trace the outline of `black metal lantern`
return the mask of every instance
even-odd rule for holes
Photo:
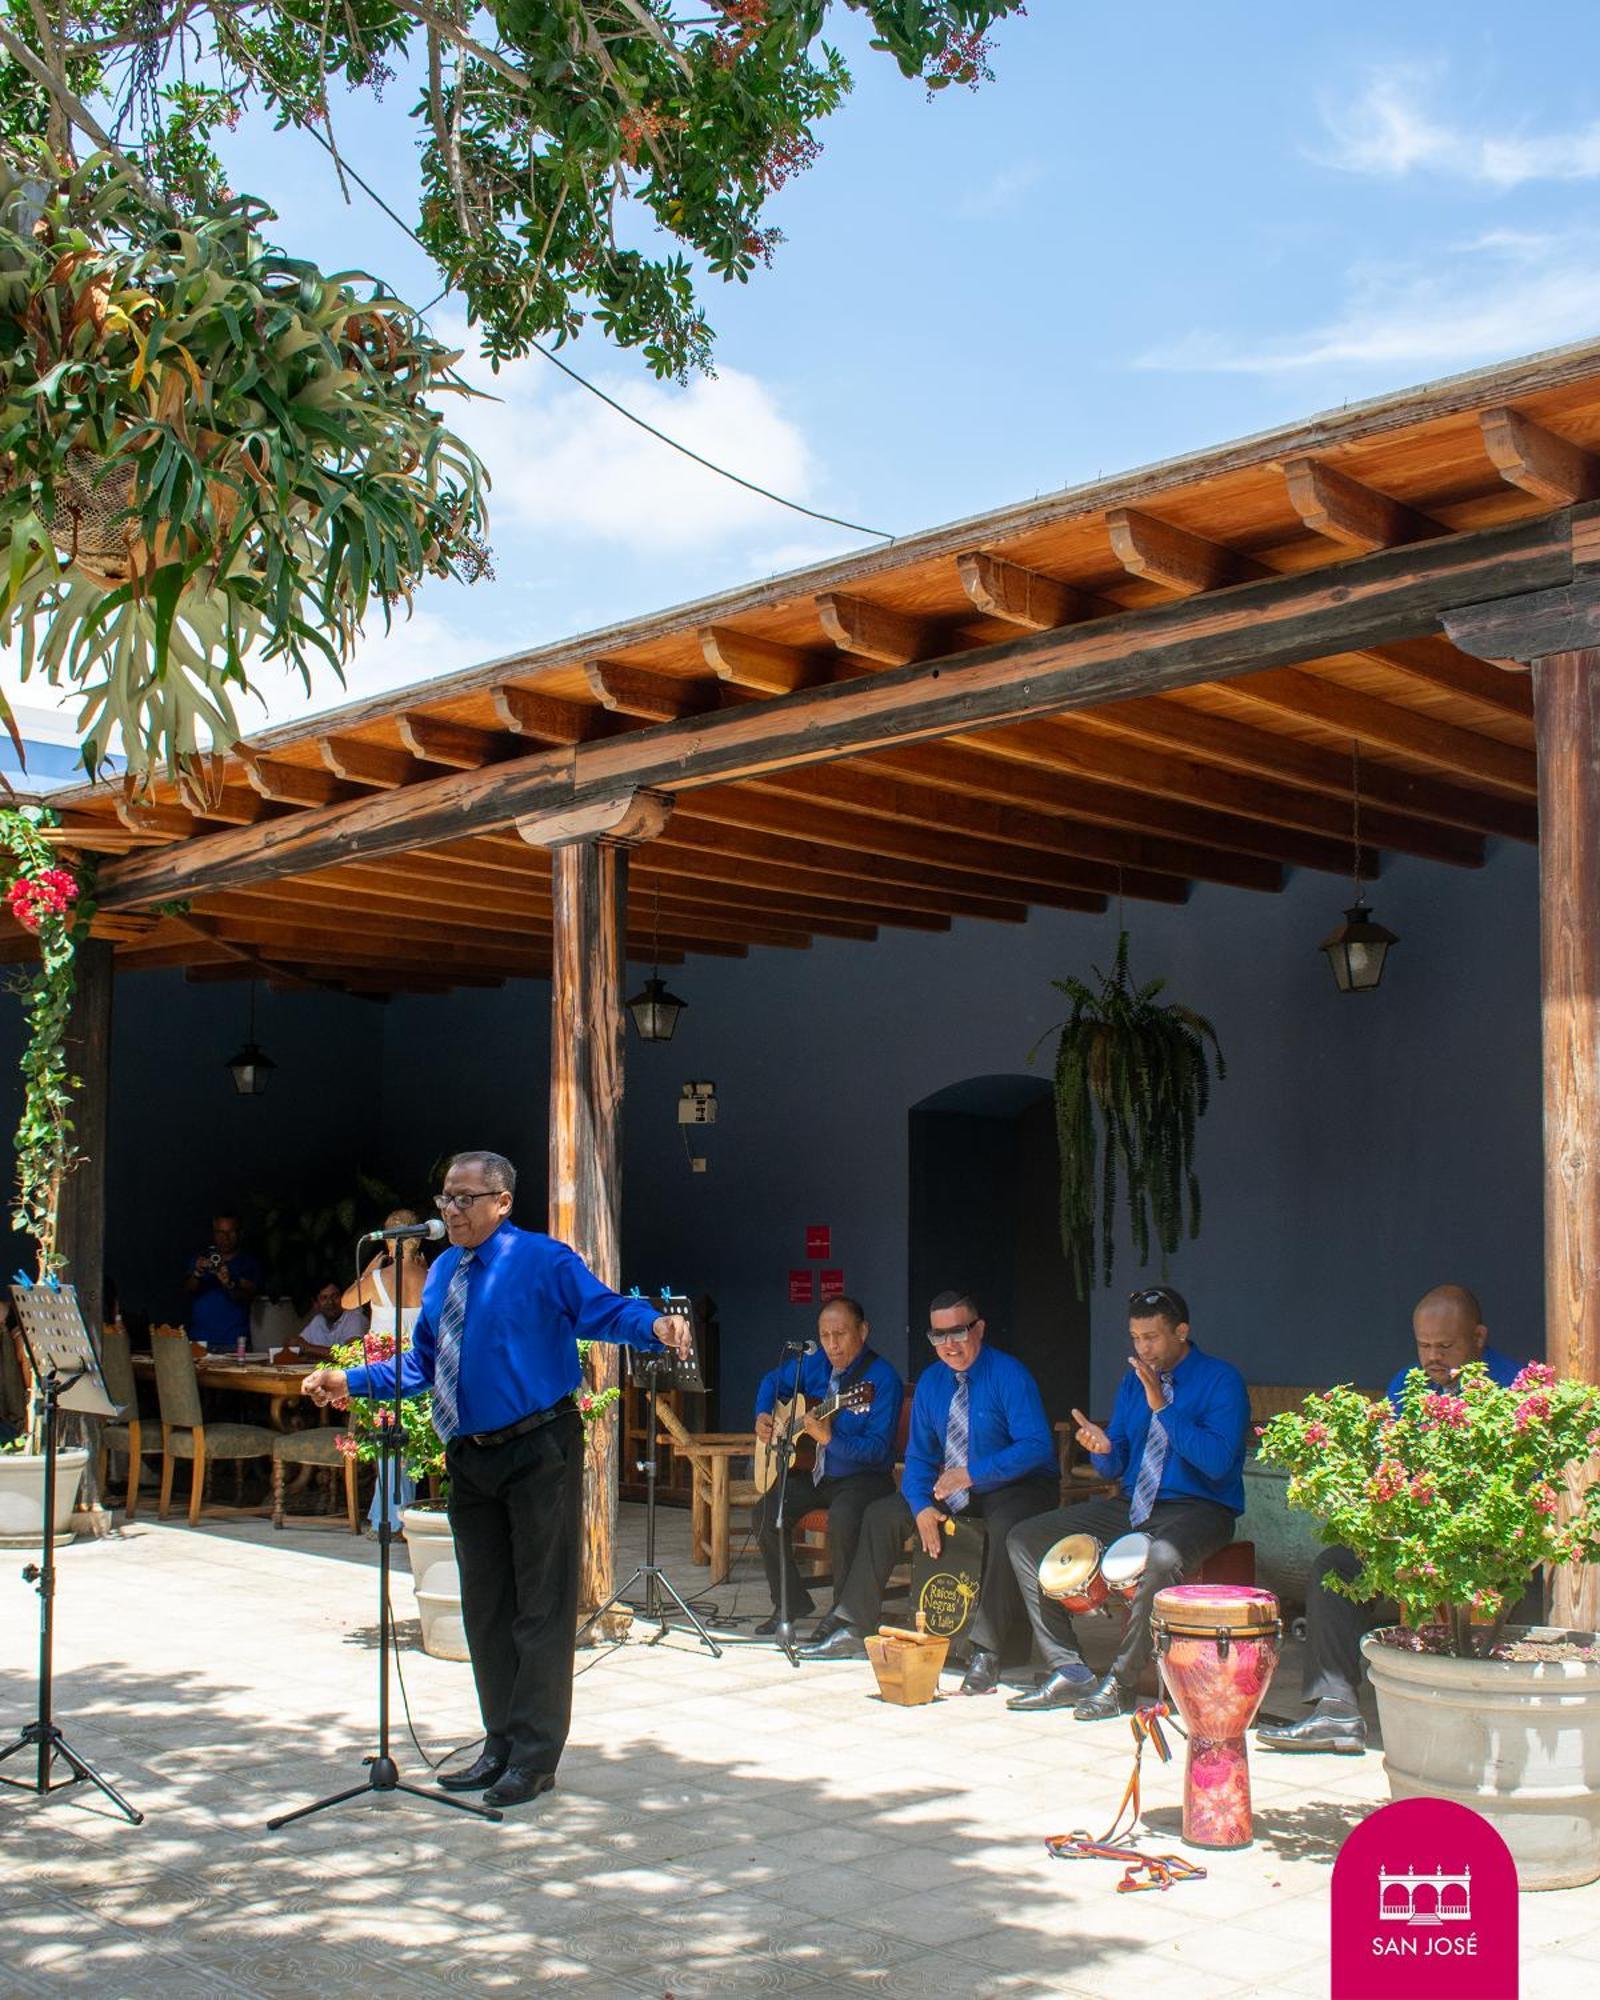
[[[1374,920],[1361,887],[1361,869],[1359,763],[1359,743],[1352,743],[1353,865],[1355,901],[1345,912],[1343,922],[1321,942],[1320,949],[1326,954],[1340,992],[1375,991],[1381,980],[1388,950],[1399,941],[1396,934]]]
[[[664,1042],[672,1039],[679,1017],[689,1004],[671,993],[659,976],[659,965],[657,961],[642,991],[623,1003],[632,1016],[640,1039],[649,1042]],[[659,961],[659,884],[656,885],[653,924],[653,959]]]
[[[264,1094],[272,1073],[277,1066],[254,1039],[255,984],[252,980],[250,990],[249,1026],[246,1042],[226,1063],[237,1093],[248,1097]]]

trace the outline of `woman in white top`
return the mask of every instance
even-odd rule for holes
[[[395,1294],[399,1288],[401,1343],[409,1343],[419,1313],[427,1270],[420,1240],[407,1239],[383,1247],[343,1296],[342,1305],[348,1309],[366,1306],[370,1312],[370,1330],[373,1335],[393,1335]],[[397,1493],[390,1526],[399,1528],[399,1511],[415,1497],[415,1480],[397,1463],[394,1473]],[[400,1208],[385,1217],[385,1228],[413,1226],[420,1220],[412,1209]],[[381,1487],[375,1489],[368,1520],[375,1531],[381,1524],[383,1498]]]

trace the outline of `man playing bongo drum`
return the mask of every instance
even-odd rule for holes
[[[1245,1380],[1233,1365],[1199,1350],[1191,1340],[1187,1304],[1176,1290],[1161,1285],[1134,1292],[1128,1304],[1133,1351],[1106,1430],[1074,1409],[1078,1439],[1102,1477],[1122,1479],[1121,1497],[1091,1500],[1023,1522],[1009,1533],[1008,1551],[1047,1671],[1038,1688],[1008,1701],[1008,1707],[1024,1711],[1071,1707],[1078,1720],[1100,1720],[1127,1712],[1151,1649],[1150,1615],[1153,1598],[1232,1540],[1237,1516],[1244,1511],[1242,1468],[1250,1416]],[[1112,1669],[1098,1682],[1079,1654],[1069,1612],[1040,1590],[1040,1562],[1062,1536],[1085,1533],[1106,1544],[1133,1531],[1149,1536],[1149,1548]]]

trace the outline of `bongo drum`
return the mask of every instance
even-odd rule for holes
[[[1246,1733],[1261,1703],[1277,1662],[1282,1629],[1277,1598],[1270,1591],[1238,1585],[1178,1585],[1157,1592],[1152,1607],[1152,1634],[1163,1680],[1188,1729],[1183,1811],[1183,1840],[1192,1846],[1234,1849],[1250,1845],[1253,1835]]]
[[[1040,1562],[1039,1585],[1043,1595],[1057,1602],[1070,1613],[1088,1613],[1098,1608],[1108,1596],[1107,1582],[1101,1572],[1102,1546],[1098,1539],[1088,1534],[1070,1534],[1052,1545]]]
[[[1101,1564],[1108,1590],[1126,1600],[1131,1600],[1137,1591],[1147,1563],[1151,1544],[1149,1536],[1140,1531],[1121,1536],[1107,1548]]]

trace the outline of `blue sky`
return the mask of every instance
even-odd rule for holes
[[[1600,29],[1579,5],[1348,5],[1336,12],[1156,0],[1135,12],[1035,0],[997,33],[993,84],[931,101],[847,33],[857,90],[824,129],[821,161],[779,197],[773,218],[788,235],[771,271],[706,293],[718,340],[717,378],[676,389],[595,335],[564,351],[573,364],[694,448],[811,505],[900,534],[1461,369],[1600,332]],[[677,459],[533,358],[501,372],[468,368],[501,402],[463,409],[459,423],[490,466],[497,582],[428,590],[410,623],[367,637],[349,691],[365,695],[867,544],[749,497]],[[330,267],[365,266],[420,303],[438,289],[426,260],[359,192],[348,209],[311,141],[245,125],[229,158],[236,182],[273,202],[283,244]],[[354,105],[336,119],[349,158],[405,212],[413,184],[405,85],[397,81],[384,110]],[[305,713],[304,695],[268,673],[270,718]],[[444,331],[470,337],[448,300],[434,315]],[[329,675],[315,705],[347,698]]]

